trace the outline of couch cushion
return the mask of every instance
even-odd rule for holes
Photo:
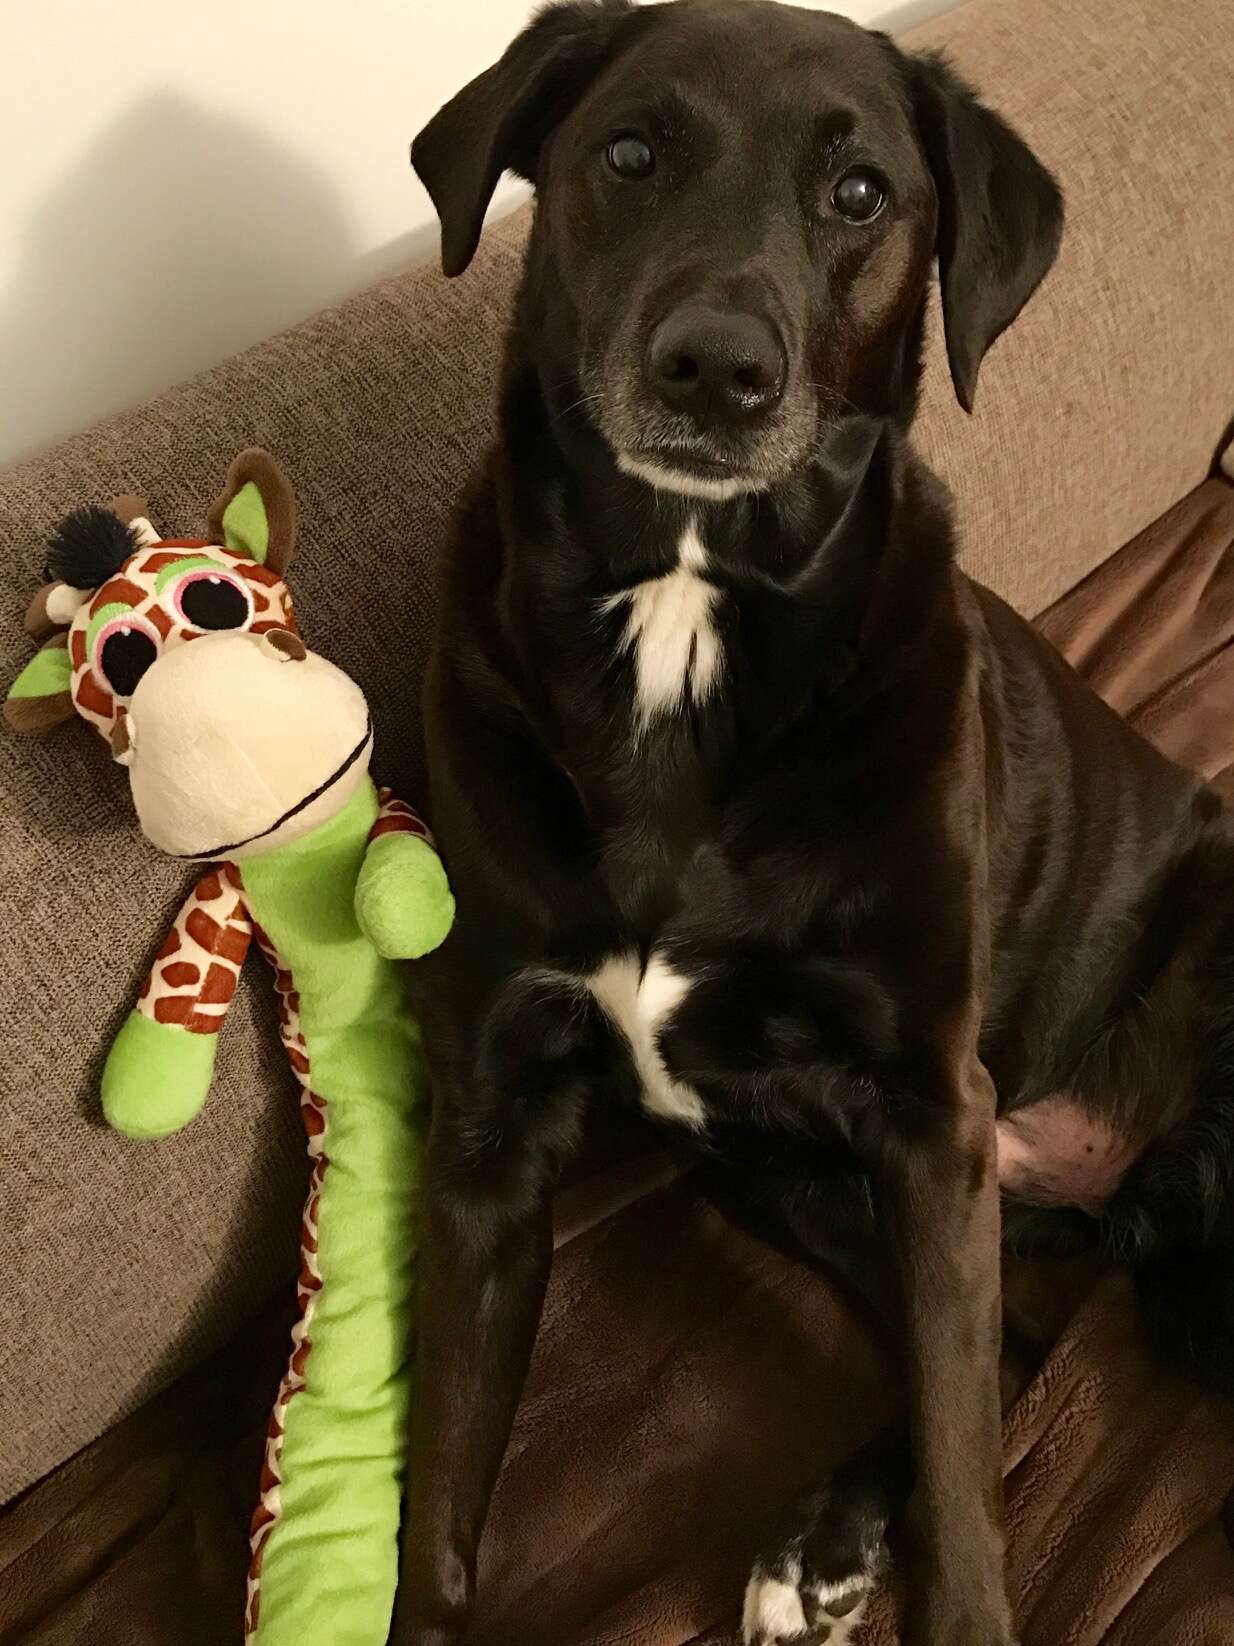
[[[1226,787],[1234,774],[1231,722],[1234,699],[1234,485],[1213,478],[1183,500],[1108,563],[1067,594],[1039,619],[1041,628],[1100,693],[1173,758]]]

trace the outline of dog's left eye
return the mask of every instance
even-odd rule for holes
[[[609,143],[606,153],[607,162],[612,171],[622,178],[628,180],[640,180],[646,178],[654,169],[655,157],[649,144],[639,136],[632,134],[622,134]]]
[[[835,210],[847,221],[858,224],[869,222],[878,214],[885,202],[886,194],[879,180],[868,171],[854,170],[842,177],[834,188],[831,198]]]

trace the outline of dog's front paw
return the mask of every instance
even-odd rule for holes
[[[829,1583],[804,1573],[800,1561],[791,1561],[774,1574],[757,1564],[747,1586],[743,1623],[745,1646],[846,1646],[861,1619],[872,1580],[857,1572],[849,1580]]]
[[[771,1552],[756,1562],[746,1593],[744,1613],[745,1646],[847,1646],[861,1620],[869,1594],[887,1564],[885,1537],[888,1518],[887,1497],[878,1475],[847,1468],[796,1504]]]

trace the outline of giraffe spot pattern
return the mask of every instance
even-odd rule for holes
[[[240,933],[229,921],[220,921],[202,907],[195,907],[190,911],[186,924],[187,935],[202,949],[223,961],[236,965],[242,962],[248,946],[248,933]],[[217,889],[212,901],[218,902],[223,894]],[[211,877],[216,887],[218,877]]]
[[[102,720],[108,733],[114,720],[115,701],[111,693],[100,687],[88,665],[84,663],[73,687],[75,705],[86,714]]]
[[[146,551],[129,564],[129,569],[135,575],[153,577],[163,570],[184,558],[186,554],[210,546],[207,539],[197,538],[163,539],[158,547]]]
[[[158,955],[138,1004],[138,1010],[162,1023],[178,1025],[194,1033],[217,1033],[236,987],[251,935],[251,925],[246,913],[242,893],[219,871],[211,870],[201,880],[181,910]]]
[[[388,787],[381,787],[378,792],[379,806],[378,817],[370,832],[370,840],[394,833],[409,833],[424,840],[430,845],[434,844],[433,836],[424,822],[409,804],[400,798]]]
[[[120,575],[107,580],[93,597],[89,605],[89,616],[93,617],[104,606],[110,604],[122,604],[135,609],[144,604],[146,597],[146,590],[126,576]]]
[[[245,563],[245,574],[252,582],[262,584],[269,588],[277,589],[282,587],[282,579],[273,571],[266,566]]]
[[[182,1026],[188,1028],[192,1026],[195,1010],[195,1003],[193,997],[188,995],[167,995],[155,999],[153,1003],[153,1014],[156,1021],[165,1024]]]
[[[414,823],[396,818],[386,818],[375,824],[373,831],[374,838],[388,834],[399,833],[409,833],[421,838],[427,838],[427,831],[422,827],[417,827]]]
[[[227,1005],[234,994],[237,982],[237,975],[235,970],[216,961],[211,964],[199,997],[201,1004]]]

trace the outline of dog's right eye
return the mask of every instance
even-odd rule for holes
[[[651,146],[642,138],[633,134],[624,134],[615,138],[609,143],[606,156],[609,167],[618,176],[626,180],[636,181],[646,178],[654,170],[655,160]]]
[[[878,178],[868,171],[856,169],[843,176],[836,185],[831,197],[834,208],[847,221],[854,224],[863,224],[872,220],[883,207],[887,195]]]

